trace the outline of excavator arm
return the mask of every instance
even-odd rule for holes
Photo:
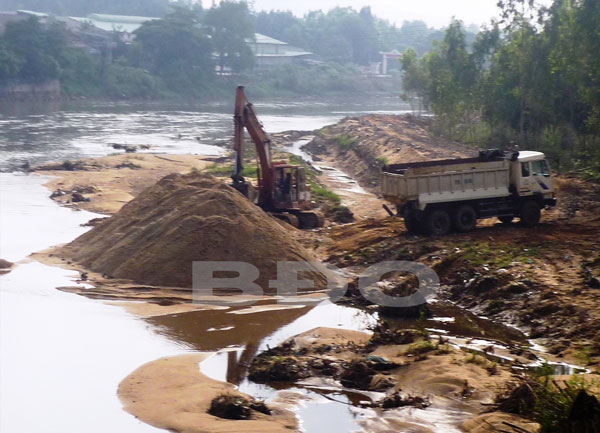
[[[270,200],[273,196],[273,174],[271,158],[270,140],[267,135],[257,117],[252,105],[248,100],[245,95],[243,86],[238,86],[236,93],[236,97],[234,119],[234,147],[235,158],[234,171],[232,178],[234,185],[245,184],[244,178],[242,174],[243,168],[244,146],[244,129],[248,130],[251,137],[255,144],[257,155],[260,165],[260,190],[263,197],[259,197],[260,201]]]

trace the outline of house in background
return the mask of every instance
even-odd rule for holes
[[[150,21],[160,19],[155,17],[127,16],[100,14],[93,13],[88,15],[87,17],[68,17],[69,19],[106,32],[117,33],[122,41],[129,44],[134,38],[133,33],[136,30],[144,23]]]
[[[308,62],[314,54],[290,45],[287,43],[256,32],[254,40],[247,40],[255,56],[255,69],[259,71],[262,70],[267,70],[271,68],[287,64],[296,63]]]
[[[30,17],[34,17],[38,18],[40,22],[45,23],[48,18],[48,14],[36,12],[25,10],[20,10],[16,11],[0,11],[0,35],[4,32],[7,22],[22,21],[29,19]]]

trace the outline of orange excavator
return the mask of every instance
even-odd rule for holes
[[[252,105],[246,97],[243,86],[237,86],[234,119],[234,150],[235,160],[231,186],[269,213],[278,218],[298,228],[305,229],[311,229],[322,227],[324,223],[324,219],[322,215],[311,210],[310,190],[306,182],[306,172],[303,167],[292,165],[284,161],[272,161],[271,148],[271,142],[258,119]],[[244,128],[248,131],[255,144],[258,164],[257,176],[258,182],[258,197],[252,184],[246,181],[242,174],[244,154]]]

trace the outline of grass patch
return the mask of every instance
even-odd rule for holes
[[[341,205],[341,200],[340,196],[323,185],[318,183],[314,181],[310,181],[309,184],[311,192],[311,197],[319,201],[327,201],[332,203],[336,205]]]
[[[389,161],[387,157],[383,156],[379,156],[375,158],[375,163],[376,161],[377,166],[382,167],[388,165]]]
[[[219,177],[227,177],[233,174],[234,169],[232,164],[212,164],[204,169],[204,173],[205,172],[212,174]],[[257,178],[257,167],[253,165],[251,166],[245,166],[242,172],[242,176],[247,177],[253,178]]]
[[[436,354],[442,355],[451,353],[453,350],[451,346],[447,343],[443,344],[438,344],[436,351]]]
[[[498,370],[498,365],[496,362],[488,360],[485,356],[479,355],[474,352],[470,352],[465,359],[465,363],[470,364],[474,364],[479,366],[483,368],[491,375],[497,374]]]
[[[417,343],[411,344],[403,355],[411,355],[415,356],[422,355],[434,351],[438,349],[438,345],[429,340],[425,340]]]
[[[503,268],[510,267],[513,262],[526,263],[533,263],[535,258],[542,258],[542,253],[539,247],[526,246],[526,247],[503,244],[495,244],[492,246],[486,242],[478,243],[465,243],[458,246],[459,251],[453,254],[454,258],[461,257],[475,266],[481,266],[486,265],[498,268]]]
[[[296,155],[290,154],[288,158],[291,164],[298,165],[304,167],[307,175],[307,182],[310,188],[312,198],[321,201],[328,202],[333,205],[341,205],[341,197],[318,181],[318,175],[315,169],[308,164],[300,157]]]
[[[351,149],[354,148],[357,143],[356,139],[350,136],[346,135],[340,135],[336,137],[336,142],[338,146],[341,150],[346,151]]]

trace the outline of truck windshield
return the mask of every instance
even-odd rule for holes
[[[541,175],[545,177],[549,177],[550,173],[548,165],[546,161],[547,160],[536,160],[538,161],[533,161],[531,162],[531,166],[532,174],[535,175]]]

